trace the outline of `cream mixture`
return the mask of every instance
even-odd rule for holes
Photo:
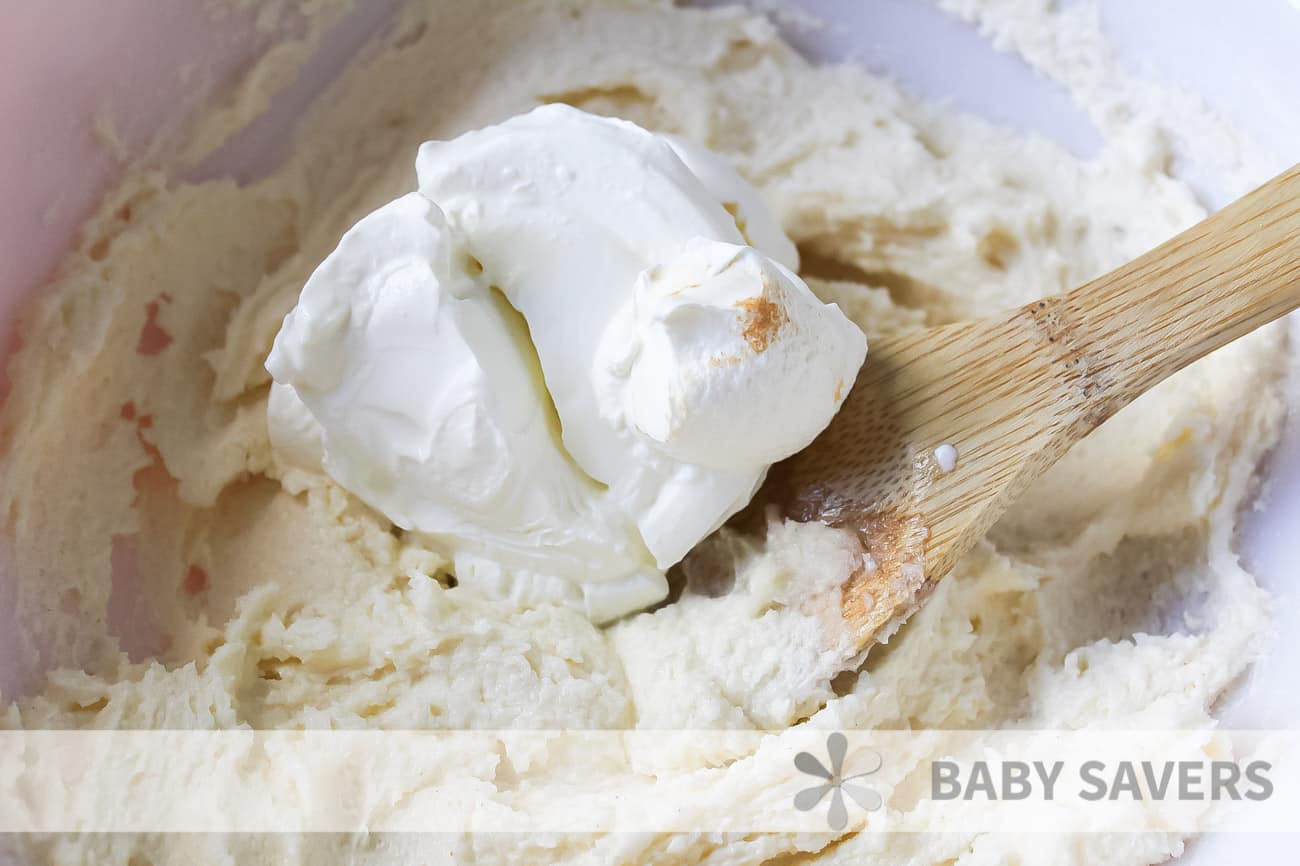
[[[852,386],[866,350],[864,333],[833,305],[824,304],[795,273],[797,252],[754,191],[721,158],[689,143],[560,104],[548,105],[447,142],[426,142],[415,161],[420,186],[358,221],[311,276],[278,333],[266,364],[275,379],[268,405],[268,430],[277,459],[328,476],[404,530],[419,533],[450,562],[458,584],[530,605],[567,604],[601,624],[654,604],[669,594],[664,572],[748,503],[772,464],[805,448],[833,417]]]
[[[1105,142],[1095,159],[909,97],[894,85],[853,68],[809,65],[763,20],[737,10],[691,11],[656,3],[426,3],[407,8],[306,116],[284,165],[256,183],[185,182],[138,170],[110,195],[53,283],[28,309],[0,423],[5,450],[1,492],[15,631],[25,663],[50,671],[25,695],[4,697],[6,728],[728,728],[781,730],[806,723],[826,728],[1199,727],[1213,725],[1213,704],[1254,657],[1268,601],[1232,551],[1234,524],[1259,458],[1279,434],[1283,332],[1268,328],[1187,369],[1117,416],[1049,472],[940,586],[930,603],[853,677],[839,675],[853,660],[832,625],[840,583],[860,562],[855,539],[834,529],[772,520],[762,540],[724,531],[685,567],[680,594],[667,604],[602,627],[563,604],[525,604],[458,585],[447,557],[318,473],[299,471],[273,454],[266,423],[271,381],[263,363],[308,277],[358,219],[415,187],[410,158],[424,140],[445,140],[547,103],[564,103],[698,142],[722,156],[758,189],[802,254],[802,278],[871,336],[987,314],[1074,286],[1144,251],[1204,215],[1189,190],[1170,176],[1164,134],[1150,125],[1100,121]],[[1155,863],[1182,849],[1178,833],[1090,834],[1046,844],[1012,836],[869,834],[478,836],[429,843],[417,836],[96,836],[30,840],[42,862],[147,863],[233,861],[712,863],[993,863],[1032,849],[1033,863]],[[1036,28],[1066,43],[1054,14],[1028,2],[999,7],[1024,42]],[[485,798],[508,804],[526,765],[474,764]],[[682,786],[717,757],[684,751],[657,783]],[[262,104],[264,79],[253,76],[237,99]],[[241,113],[228,105],[217,116],[229,135]],[[1104,60],[1080,48],[1076,62],[1098,69]]]

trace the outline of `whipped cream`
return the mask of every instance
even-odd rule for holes
[[[325,459],[323,432],[317,419],[297,395],[293,387],[279,382],[273,382],[270,389],[267,411],[268,417],[268,431],[272,447],[281,462],[289,466],[310,471],[321,469]]]
[[[670,145],[677,156],[732,217],[745,243],[756,248],[791,271],[798,271],[800,263],[796,246],[785,233],[757,191],[739,175],[727,160],[710,150],[681,137],[667,134],[658,134],[660,138]]]
[[[405,529],[429,533],[453,559],[458,579],[534,602],[571,602],[601,620],[660,599],[667,587],[626,520],[601,505],[601,487],[574,466],[558,443],[558,428],[526,336],[513,311],[469,266],[466,250],[451,234],[439,209],[419,193],[409,193],[359,221],[306,283],[296,307],[286,318],[266,365],[282,390],[290,387],[297,401],[279,389],[268,412],[272,441],[298,466],[316,459],[330,476]],[[566,576],[599,574],[601,592],[585,599],[581,584]]]
[[[600,406],[605,417],[624,424],[651,439],[664,454],[684,463],[739,473],[765,467],[807,446],[832,418],[860,367],[866,346],[861,333],[835,307],[824,305],[794,273],[750,247],[694,238],[675,259],[644,271],[638,278],[630,309],[606,332],[595,366],[605,389]]]
[[[722,159],[703,148],[564,106],[546,106],[498,125],[419,148],[418,190],[384,206],[355,225],[310,279],[278,335],[266,366],[276,381],[267,415],[273,445],[284,464],[322,471],[406,530],[425,534],[452,559],[459,583],[533,603],[568,603],[601,622],[654,603],[668,591],[663,571],[748,502],[772,463],[803,447],[828,423],[849,389],[866,352],[865,338],[834,306],[822,304],[793,272],[798,255],[756,193]]]

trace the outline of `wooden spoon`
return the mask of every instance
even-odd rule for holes
[[[1127,265],[1067,293],[1037,301],[1000,320],[962,323],[874,341],[852,392],[831,425],[809,447],[773,469],[763,497],[796,520],[824,522],[857,530],[870,557],[844,587],[842,609],[861,650],[886,637],[921,605],[958,558],[982,536],[1020,493],[1075,443],[1158,382],[1210,352],[1300,306],[1300,169],[1299,165],[1196,226]]]

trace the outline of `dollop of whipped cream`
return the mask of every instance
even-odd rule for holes
[[[821,303],[801,280],[787,268],[751,247],[693,238],[676,258],[639,274],[630,307],[606,332],[596,357],[597,384],[602,385],[601,414],[615,425],[628,427],[650,439],[661,452],[682,463],[741,473],[770,465],[806,447],[830,421],[854,378],[864,345],[860,330],[844,326],[839,309]]]
[[[449,556],[461,586],[513,597],[520,604],[567,603],[599,623],[652,604],[668,592],[663,572],[749,501],[771,464],[805,446],[829,423],[851,386],[867,350],[864,335],[833,305],[822,304],[796,274],[797,252],[757,194],[721,157],[688,142],[650,133],[634,125],[555,104],[446,142],[424,143],[416,160],[419,188],[358,221],[310,278],[276,338],[266,366],[275,380],[267,414],[273,447],[284,464],[326,474],[405,530],[422,534]]]

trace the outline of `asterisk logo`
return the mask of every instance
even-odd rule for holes
[[[794,806],[801,811],[809,811],[816,807],[828,793],[832,796],[827,818],[830,829],[841,832],[848,824],[848,815],[844,797],[845,793],[863,809],[869,812],[882,807],[882,799],[873,789],[860,785],[847,784],[852,780],[867,776],[879,770],[883,762],[879,754],[871,753],[876,765],[868,770],[848,776],[843,776],[843,765],[847,750],[847,739],[843,733],[835,732],[828,736],[826,746],[830,762],[830,770],[816,757],[808,752],[799,752],[794,759],[795,767],[802,772],[825,781],[821,784],[799,791],[794,798]]]

